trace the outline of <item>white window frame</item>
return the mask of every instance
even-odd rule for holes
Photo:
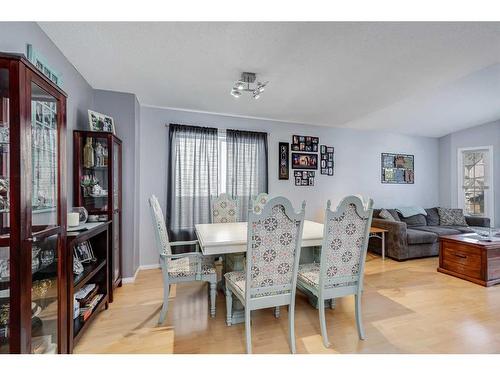
[[[463,185],[464,181],[463,153],[467,151],[486,151],[488,155],[487,164],[488,162],[485,181],[488,187],[485,191],[485,216],[490,218],[491,223],[494,223],[494,170],[493,166],[494,162],[493,145],[488,146],[457,148],[457,165],[458,169],[457,177],[458,197],[457,195],[458,207],[464,209],[465,207],[465,197]]]

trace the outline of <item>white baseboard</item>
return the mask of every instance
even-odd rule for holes
[[[139,271],[144,270],[156,269],[160,268],[160,265],[158,264],[152,264],[148,265],[142,265],[138,267],[133,277],[129,277],[125,278],[122,279],[122,284],[129,284],[134,283]]]

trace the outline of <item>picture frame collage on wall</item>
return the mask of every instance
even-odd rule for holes
[[[320,145],[320,173],[323,175],[333,176],[334,174],[334,147],[324,145]]]
[[[414,155],[390,153],[381,153],[381,182],[387,184],[414,184]]]
[[[295,186],[314,186],[315,173],[313,170],[318,170],[318,165],[319,137],[298,135],[293,135],[292,138],[291,148],[292,152],[291,159],[292,169],[300,169],[303,171],[294,171]]]
[[[315,171],[294,171],[295,185],[296,186],[314,186]]]

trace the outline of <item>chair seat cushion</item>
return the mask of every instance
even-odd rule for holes
[[[193,262],[190,257],[181,258],[179,259],[169,261],[168,269],[169,277],[172,278],[176,278],[194,276],[196,273],[196,262]],[[201,264],[201,275],[208,275],[216,273],[215,267],[211,264]]]
[[[243,297],[245,297],[246,277],[245,273],[242,271],[233,271],[225,274],[226,283],[229,283],[232,288],[233,292],[239,294]],[[259,293],[252,295],[252,298],[274,295],[290,293],[290,290],[286,290],[284,291],[279,291],[271,292]]]
[[[319,288],[320,263],[311,263],[309,264],[303,264],[299,265],[298,274],[298,280],[299,280],[315,288]],[[327,285],[324,287],[329,288],[351,286],[357,285],[355,282],[349,282],[345,283],[340,283]]]

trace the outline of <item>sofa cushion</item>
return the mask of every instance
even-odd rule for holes
[[[443,226],[441,227],[448,228],[460,231],[460,233],[474,233],[474,230],[467,226]]]
[[[438,211],[440,220],[440,225],[449,226],[449,225],[468,226],[462,209],[456,209],[444,208],[438,207]]]
[[[384,209],[381,209],[378,215],[381,218],[391,221],[396,221],[396,220],[388,210]]]
[[[421,227],[415,227],[411,228],[419,231],[423,231],[430,232],[437,234],[439,236],[460,234],[461,233],[458,229],[450,228],[452,227],[436,226],[423,226]]]
[[[406,223],[408,228],[409,227],[422,226],[426,226],[427,224],[426,216],[419,214],[408,217],[404,217],[400,216],[401,221]]]
[[[439,214],[438,210],[435,206],[434,208],[425,209],[425,210],[427,213],[427,218],[426,216],[427,221],[427,225],[432,226],[436,226],[440,225]]]
[[[438,235],[434,233],[430,232],[412,229],[407,229],[407,241],[408,245],[427,244],[433,243],[437,242],[438,238]]]

